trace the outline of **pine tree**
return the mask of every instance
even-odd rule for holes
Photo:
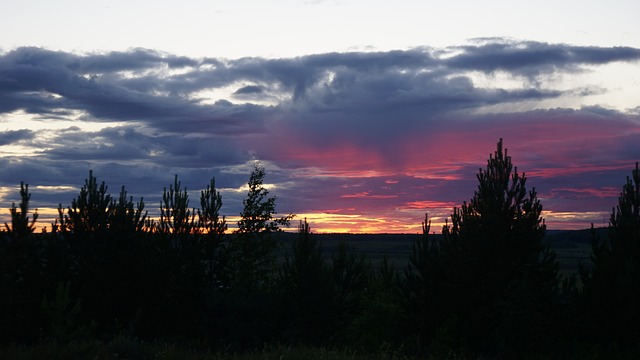
[[[225,216],[220,217],[220,210],[222,206],[222,198],[220,192],[216,190],[215,183],[215,178],[212,178],[207,188],[201,191],[200,203],[201,205],[197,212],[199,221],[199,226],[198,226],[203,233],[208,235],[215,242],[220,242],[219,238],[223,236],[227,228],[226,220]]]
[[[109,208],[108,222],[110,231],[119,235],[131,234],[140,232],[143,230],[148,212],[144,210],[145,204],[142,197],[137,204],[134,204],[132,196],[127,199],[127,191],[125,190],[125,186],[122,186],[118,199],[112,199]]]
[[[144,209],[145,205],[142,198],[136,205],[123,186],[118,197],[114,198],[108,194],[108,188],[105,182],[99,182],[91,170],[89,175],[79,193],[65,213],[61,204],[58,209],[60,230],[68,247],[68,254],[61,254],[69,257],[73,292],[83,301],[83,311],[97,321],[102,331],[108,331],[131,320],[150,294],[144,292],[140,284],[152,282],[151,273],[144,265],[149,259],[154,257],[143,231],[147,213]],[[53,264],[65,258],[59,254],[51,259]]]
[[[263,185],[265,174],[265,169],[256,161],[248,183],[249,190],[246,197],[243,201],[244,208],[241,214],[241,218],[238,222],[238,229],[235,233],[256,235],[262,237],[267,234],[279,231],[281,226],[288,226],[290,221],[294,217],[291,214],[287,216],[277,218],[273,216],[276,214],[275,205],[277,197],[268,197],[269,192]]]
[[[37,310],[47,283],[43,278],[48,266],[46,251],[41,237],[32,236],[38,216],[37,210],[33,213],[31,220],[29,215],[30,209],[29,204],[31,196],[28,185],[21,182],[20,187],[20,196],[21,200],[18,206],[14,203],[10,209],[11,223],[5,223],[6,233],[0,232],[0,343],[10,343],[14,341],[36,340],[38,336],[36,329],[43,326],[42,317]]]
[[[183,330],[194,331],[193,326],[195,321],[199,321],[197,313],[202,305],[203,284],[212,279],[207,276],[207,267],[204,262],[207,256],[205,246],[201,236],[201,227],[196,218],[197,211],[193,208],[189,208],[189,195],[186,187],[183,187],[176,174],[173,184],[163,190],[159,228],[162,237],[171,244],[171,248],[163,250],[167,256],[167,265],[170,270],[173,283],[168,298],[170,306],[165,310],[168,318],[177,325],[182,326]],[[200,214],[206,217],[214,215],[210,209],[200,209]],[[213,195],[210,188],[210,196]]]
[[[10,210],[11,218],[11,226],[5,222],[5,227],[11,238],[15,240],[20,239],[25,239],[30,236],[34,231],[36,222],[38,218],[37,208],[32,215],[32,219],[30,220],[28,215],[29,211],[29,203],[31,198],[31,194],[28,189],[29,185],[21,181],[20,186],[20,193],[21,201],[18,209],[13,202]]]
[[[284,320],[288,322],[286,332],[288,340],[293,342],[318,343],[327,338],[331,329],[331,315],[332,296],[331,279],[328,267],[323,256],[320,246],[311,231],[306,219],[300,222],[298,229],[298,235],[291,243],[291,254],[286,254],[284,262],[280,269],[278,281],[284,307],[283,312],[287,315]]]
[[[236,236],[230,242],[227,248],[227,253],[229,272],[229,281],[250,291],[270,284],[273,279],[273,271],[275,267],[275,251],[277,247],[277,241],[273,234],[279,232],[282,226],[288,226],[293,214],[282,217],[275,217],[276,196],[269,197],[269,192],[263,184],[266,170],[256,161],[248,183],[249,190],[246,197],[243,201],[244,206],[238,222],[238,228],[235,232]]]
[[[584,314],[591,323],[591,331],[597,340],[627,346],[636,344],[640,334],[637,325],[640,321],[640,172],[637,161],[631,178],[627,177],[618,201],[618,206],[612,210],[609,226],[608,239],[601,240],[595,237],[592,246],[592,267],[581,266],[581,279],[583,283],[582,297],[585,303]]]
[[[88,179],[85,179],[85,185],[81,188],[80,193],[77,198],[72,200],[71,206],[67,208],[67,212],[65,215],[61,203],[58,209],[60,225],[60,230],[64,233],[71,232],[74,237],[78,238],[89,235],[98,235],[107,230],[108,226],[109,210],[111,202],[111,196],[107,193],[108,189],[104,181],[99,185],[96,178],[90,169]]]
[[[204,243],[203,246],[205,253],[205,258],[208,263],[208,275],[212,284],[217,281],[219,266],[216,262],[218,259],[218,251],[223,239],[224,233],[228,229],[225,216],[220,217],[220,210],[222,206],[222,197],[219,191],[216,190],[215,183],[215,178],[212,178],[207,188],[201,191],[200,203],[201,207],[197,210],[198,218],[198,228],[201,233],[201,239]]]
[[[451,266],[452,301],[458,306],[458,320],[462,321],[458,330],[462,338],[462,344],[474,351],[491,355],[542,345],[545,341],[545,331],[549,330],[551,317],[559,288],[558,263],[553,252],[543,241],[546,227],[541,217],[542,206],[534,189],[527,191],[525,173],[520,174],[513,166],[500,138],[494,155],[490,155],[486,170],[480,170],[477,176],[479,186],[470,202],[454,209],[451,226],[445,225],[443,232]]]
[[[364,255],[356,252],[342,239],[338,244],[337,252],[331,257],[331,270],[333,278],[338,331],[346,331],[350,327],[352,323],[361,313],[363,303],[363,299],[366,294],[366,290],[369,284],[369,279],[371,264]]]
[[[160,217],[159,228],[162,233],[166,235],[170,234],[174,240],[174,245],[179,246],[184,238],[195,230],[195,211],[189,210],[189,199],[186,187],[182,189],[181,183],[178,179],[178,175],[174,176],[174,184],[169,186],[170,189],[164,188],[162,201],[160,207],[161,212]]]
[[[381,262],[374,271],[370,271],[367,284],[360,299],[359,309],[356,315],[347,328],[346,335],[347,342],[354,350],[369,353],[380,353],[383,347],[390,349],[399,348],[406,339],[405,334],[402,330],[404,325],[407,321],[407,317],[404,311],[402,298],[399,288],[400,279],[394,267],[386,253]],[[417,315],[412,313],[412,318]]]
[[[409,330],[412,334],[417,336],[418,352],[422,352],[424,346],[432,342],[436,334],[436,330],[442,325],[442,315],[446,313],[445,309],[447,305],[443,300],[445,293],[443,282],[446,270],[441,251],[442,244],[431,239],[429,235],[431,222],[425,213],[425,219],[422,223],[422,233],[413,243],[408,265],[405,271],[402,286],[406,309],[408,314]]]

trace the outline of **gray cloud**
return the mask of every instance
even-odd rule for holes
[[[0,115],[23,111],[45,121],[72,120],[76,126],[63,129],[29,129],[0,132],[0,146],[19,143],[36,151],[34,156],[22,159],[0,158],[0,165],[6,170],[0,178],[0,185],[13,186],[23,180],[32,184],[80,186],[90,168],[110,185],[115,194],[124,183],[134,196],[143,196],[155,206],[163,189],[177,173],[191,190],[206,186],[209,177],[216,177],[221,187],[239,188],[249,175],[232,171],[256,158],[270,165],[268,180],[280,185],[282,204],[289,211],[309,211],[324,206],[364,208],[355,194],[376,194],[380,208],[400,207],[412,198],[442,201],[467,199],[473,193],[473,175],[500,136],[520,154],[523,164],[539,177],[544,194],[554,194],[555,177],[545,177],[542,170],[574,166],[588,167],[618,161],[621,167],[639,153],[637,138],[638,115],[597,106],[578,109],[536,109],[536,104],[548,100],[606,94],[607,88],[589,84],[577,89],[561,90],[540,86],[544,77],[560,72],[580,72],[588,66],[640,60],[640,49],[587,47],[494,39],[473,45],[438,49],[424,47],[405,51],[330,53],[280,59],[244,58],[239,59],[189,58],[144,49],[83,55],[32,48],[21,48],[0,54]],[[515,79],[523,77],[530,81],[519,87],[481,86],[473,77],[474,72],[489,74],[500,71]],[[414,174],[440,161],[442,175],[455,170],[471,180],[426,179]],[[478,109],[506,105],[527,105],[522,111],[477,115]],[[606,171],[590,171],[592,184],[602,187],[611,185]],[[229,214],[236,214],[243,194],[228,190]],[[393,176],[408,188],[391,194],[383,180]],[[84,130],[83,121],[121,123],[98,130]],[[336,174],[332,176],[301,176],[303,171]],[[358,183],[363,192],[347,192]],[[47,202],[61,194],[47,194]],[[372,170],[375,175],[357,175]]]
[[[246,86],[239,89],[234,92],[234,95],[255,94],[260,94],[264,92],[265,88],[261,86],[249,85],[251,86]]]
[[[34,135],[33,131],[25,129],[20,130],[6,131],[0,132],[0,146],[4,145],[8,145],[22,140],[28,140],[33,139]]]
[[[640,61],[640,49],[625,47],[614,47],[610,48],[560,45],[535,42],[490,42],[482,45],[458,47],[462,54],[451,57],[445,61],[448,67],[453,68],[491,72],[499,70],[530,76],[536,76],[540,74],[557,70],[575,70],[584,65],[598,65],[620,61]]]
[[[535,76],[561,69],[578,69],[584,65],[621,61],[637,61],[640,57],[639,49],[578,47],[530,42],[502,42],[455,48],[460,54],[445,58],[438,56],[438,51],[427,48],[379,53],[330,53],[287,59],[244,58],[230,61],[215,59],[194,59],[162,54],[144,49],[84,56],[33,48],[20,48],[0,56],[0,112],[9,112],[20,109],[36,114],[53,114],[61,109],[83,110],[96,120],[143,122],[164,131],[195,132],[208,131],[233,134],[263,130],[265,118],[273,115],[271,107],[244,104],[204,103],[192,96],[199,91],[224,88],[235,83],[248,82],[254,84],[237,87],[233,95],[258,95],[268,88],[271,96],[279,92],[282,99],[288,99],[312,112],[360,110],[412,112],[421,116],[424,111],[431,113],[475,107],[482,105],[557,97],[561,92],[541,89],[507,90],[489,90],[475,87],[469,78],[459,71],[490,71],[500,70],[528,76]]]

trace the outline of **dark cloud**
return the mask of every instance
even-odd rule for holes
[[[490,42],[483,45],[458,47],[461,53],[445,60],[446,66],[453,68],[489,72],[500,70],[529,76],[533,76],[557,70],[576,70],[585,65],[598,65],[620,61],[640,61],[640,49],[625,47],[615,47],[609,48],[560,45],[535,42]]]
[[[26,129],[19,130],[7,131],[0,132],[0,146],[4,145],[8,145],[22,140],[31,140],[34,136],[34,132]]]
[[[476,170],[485,163],[498,138],[504,138],[517,163],[529,173],[546,200],[557,209],[572,210],[563,199],[573,197],[583,210],[597,211],[583,196],[604,193],[617,183],[610,178],[638,159],[639,111],[625,113],[601,106],[549,109],[539,103],[608,93],[599,83],[561,90],[545,84],[545,77],[564,72],[579,72],[599,64],[640,61],[640,49],[588,47],[486,38],[477,44],[443,49],[419,48],[404,51],[332,53],[277,59],[248,57],[239,59],[189,58],[143,49],[82,55],[35,48],[20,48],[0,55],[0,114],[6,122],[21,110],[41,122],[39,128],[0,132],[0,146],[16,144],[33,148],[32,155],[24,158],[0,157],[1,186],[14,186],[21,180],[44,187],[43,207],[64,192],[50,190],[45,186],[64,185],[66,197],[73,193],[68,187],[80,187],[90,168],[116,192],[125,184],[133,196],[145,196],[155,209],[163,189],[177,173],[194,195],[214,176],[223,188],[229,215],[238,214],[244,193],[238,190],[247,179],[252,159],[261,159],[268,167],[268,182],[273,183],[284,212],[332,211],[353,214],[369,211],[393,219],[420,212],[421,205],[442,216],[444,204],[458,203],[472,197]],[[504,86],[498,79],[488,87],[474,76],[482,72],[490,79],[498,71],[522,86]],[[47,123],[66,121],[74,126],[47,129]],[[593,202],[599,206],[613,199],[605,197]]]
[[[269,89],[270,100],[291,101],[311,112],[358,110],[410,112],[420,117],[424,111],[432,113],[506,102],[532,100],[560,96],[562,92],[539,89],[509,90],[490,90],[475,87],[469,77],[458,71],[490,71],[501,70],[530,76],[567,68],[576,69],[583,65],[640,59],[640,50],[627,48],[590,48],[527,42],[514,43],[493,43],[456,48],[461,53],[452,57],[438,57],[436,51],[427,48],[379,53],[330,53],[287,59],[244,58],[230,61],[214,59],[190,59],[142,49],[85,56],[33,48],[20,48],[0,56],[0,111],[7,112],[21,109],[31,113],[44,114],[66,109],[85,111],[96,120],[144,122],[161,130],[187,132],[215,131],[221,133],[234,133],[264,129],[264,118],[271,116],[269,107],[225,103],[208,100],[200,91],[221,89],[234,84],[253,83],[236,88],[232,96],[258,96]]]
[[[94,54],[83,57],[82,61],[76,63],[77,67],[70,65],[71,68],[85,74],[108,73],[123,71],[143,71],[158,66],[158,64],[163,64],[170,69],[198,66],[201,62],[197,60],[186,57],[175,56],[170,54],[163,54],[156,51],[145,49],[134,49],[127,52],[112,52],[104,54]]]
[[[234,92],[235,95],[254,94],[260,94],[264,92],[264,87],[260,86],[250,85],[251,86],[246,86],[241,88]]]

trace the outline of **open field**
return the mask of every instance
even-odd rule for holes
[[[386,254],[391,264],[398,270],[404,269],[410,256],[412,243],[421,235],[415,234],[314,234],[321,245],[324,254],[328,258],[336,251],[340,241],[345,241],[353,251],[365,255],[375,266],[380,263]],[[560,265],[560,272],[566,276],[577,274],[580,262],[585,265],[590,263],[592,233],[590,229],[582,230],[548,230],[545,238],[555,252]],[[283,257],[289,251],[288,243],[296,238],[297,234],[286,233],[281,235],[284,245],[280,252]],[[598,236],[606,237],[606,228],[596,229]],[[430,238],[436,241],[442,238],[442,234],[431,234]]]

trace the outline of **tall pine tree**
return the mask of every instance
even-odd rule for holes
[[[640,170],[637,163],[632,173],[632,178],[628,177],[619,197],[618,206],[612,210],[609,226],[608,239],[594,238],[592,245],[592,267],[581,267],[581,275],[585,315],[591,325],[590,332],[598,340],[625,346],[637,346],[637,342],[640,337],[638,326],[640,322]]]
[[[451,301],[457,306],[456,314],[457,330],[462,345],[471,351],[491,356],[514,351],[522,351],[525,346],[538,347],[546,341],[559,286],[558,265],[555,255],[543,241],[546,227],[541,217],[542,206],[534,189],[527,191],[525,174],[514,168],[501,139],[494,154],[490,156],[485,170],[481,169],[477,175],[479,185],[471,201],[453,210],[451,227],[447,224],[443,229],[450,264],[449,273],[452,295]]]
[[[417,354],[428,351],[438,329],[442,325],[443,317],[446,313],[445,291],[443,281],[446,270],[446,265],[443,261],[441,243],[429,237],[431,222],[425,213],[425,219],[422,223],[422,234],[414,240],[407,268],[404,273],[404,280],[402,284],[402,291],[404,296],[409,330],[411,334],[416,336]]]
[[[28,189],[28,185],[21,181],[20,186],[20,191],[21,201],[18,208],[16,206],[13,202],[10,210],[11,218],[11,226],[5,222],[5,227],[12,240],[23,240],[31,236],[35,229],[35,224],[38,218],[37,208],[32,215],[32,219],[29,218],[29,205],[31,194]]]
[[[291,243],[291,254],[285,254],[285,260],[280,269],[278,278],[281,292],[281,302],[285,316],[283,320],[286,324],[285,336],[287,341],[317,344],[326,339],[331,332],[331,298],[333,293],[330,272],[323,256],[321,248],[315,237],[311,232],[309,225],[306,220],[300,221],[298,235]]]
[[[268,284],[273,280],[273,272],[275,268],[275,251],[277,247],[277,241],[273,234],[281,231],[281,226],[288,226],[293,217],[292,213],[283,217],[276,217],[276,196],[269,197],[269,192],[264,185],[265,169],[256,161],[248,183],[249,190],[246,197],[243,201],[244,206],[238,222],[238,228],[235,232],[236,236],[228,245],[227,250],[229,277],[228,281],[233,286],[240,286],[250,291]]]

